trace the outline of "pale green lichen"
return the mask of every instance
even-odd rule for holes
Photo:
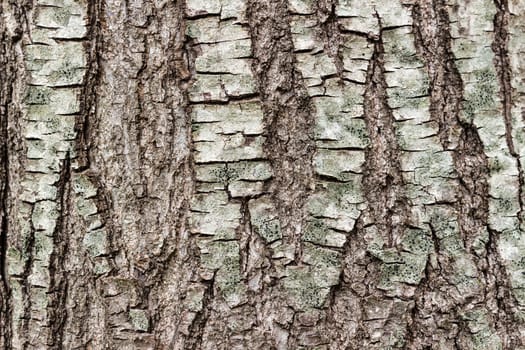
[[[255,232],[258,234],[269,243],[273,242],[282,238],[279,221],[276,219],[266,221],[262,220],[253,220],[252,223]]]
[[[81,175],[75,175],[73,179],[73,189],[76,194],[81,196],[86,199],[88,199],[96,196],[98,190],[96,186],[92,183],[88,176]]]
[[[267,197],[263,197],[249,201],[249,208],[251,224],[254,231],[269,243],[271,243],[282,238],[280,223],[274,206],[272,200]]]
[[[146,332],[149,330],[149,319],[148,315],[147,310],[137,309],[130,309],[129,312],[129,317],[131,324],[135,330]]]
[[[475,80],[473,88],[467,90],[467,91],[463,105],[463,109],[467,117],[474,117],[478,112],[491,107],[494,107],[495,102],[495,98],[497,94],[497,78],[493,69],[487,68],[475,71],[473,75]]]
[[[503,346],[502,341],[498,334],[490,327],[486,311],[479,309],[473,309],[475,310],[470,310],[460,315],[462,319],[466,322],[471,333],[466,336],[467,340],[472,349],[477,350],[502,350]]]
[[[405,251],[399,252],[392,248],[386,249],[381,248],[381,245],[376,245],[372,250],[368,248],[373,254],[384,262],[381,268],[381,277],[378,285],[380,289],[389,290],[395,288],[395,283],[404,283],[413,285],[417,285],[421,280],[428,260],[428,255],[433,245],[428,231],[422,230],[406,230],[402,239],[401,245]]]
[[[307,222],[305,228],[303,232],[303,240],[309,242],[322,245],[334,247],[341,247],[345,244],[346,240],[346,235],[335,231],[330,228],[321,220],[314,219]]]
[[[50,97],[52,92],[50,88],[39,86],[28,86],[26,96],[25,103],[31,105],[44,105],[49,104],[51,100]]]
[[[97,206],[94,200],[90,199],[86,199],[81,197],[78,197],[76,202],[77,208],[78,213],[82,216],[85,217],[96,214],[98,210]]]
[[[294,304],[301,309],[316,308],[322,307],[330,290],[328,287],[320,287],[316,278],[313,276],[312,271],[308,268],[289,268],[287,271],[287,276],[284,280],[284,287]]]
[[[112,270],[111,266],[108,260],[108,258],[104,257],[96,257],[94,258],[93,267],[93,272],[97,275],[102,275],[108,273]]]
[[[198,312],[202,310],[205,290],[205,287],[201,285],[193,285],[188,288],[186,295],[185,304],[189,310],[194,312]]]
[[[92,257],[95,257],[108,254],[109,253],[108,246],[108,237],[107,232],[103,229],[98,229],[96,230],[88,231],[84,236],[82,243],[88,252]]]

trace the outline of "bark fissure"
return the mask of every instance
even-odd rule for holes
[[[368,205],[369,215],[379,232],[386,235],[388,247],[395,247],[399,243],[406,225],[406,219],[405,215],[408,211],[408,203],[402,189],[405,184],[400,171],[400,150],[396,136],[393,114],[387,102],[387,88],[383,58],[384,51],[382,37],[381,18],[376,14],[380,29],[377,39],[373,41],[374,51],[368,69],[366,87],[364,98],[364,112],[370,143],[369,147],[365,150],[365,175],[363,179],[364,191]]]
[[[53,251],[50,258],[50,284],[49,289],[53,296],[47,308],[49,315],[50,326],[52,331],[48,340],[48,345],[56,349],[63,349],[64,330],[69,312],[66,307],[68,284],[68,275],[65,266],[65,260],[69,246],[69,232],[67,232],[67,213],[71,212],[69,207],[70,199],[71,163],[69,151],[66,156],[62,163],[60,178],[57,184],[57,199],[59,211],[59,215],[53,235]]]
[[[90,168],[91,160],[90,150],[92,145],[92,129],[96,130],[97,124],[97,115],[98,95],[97,88],[100,84],[101,73],[100,71],[102,46],[101,19],[103,9],[101,1],[96,0],[94,1],[89,1],[87,11],[89,19],[89,24],[87,36],[90,42],[86,44],[87,58],[87,71],[85,79],[85,83],[82,87],[83,91],[81,95],[81,104],[80,108],[81,112],[75,124],[76,137],[75,156],[75,161],[73,168],[73,172],[81,172]]]
[[[283,20],[287,14],[287,1],[279,1],[271,3],[264,1],[250,1],[247,14],[251,32],[254,60],[254,70],[257,78],[265,114],[266,133],[267,137],[264,147],[272,165],[274,176],[270,186],[270,190],[277,206],[283,234],[283,240],[296,248],[296,262],[300,262],[302,253],[301,230],[305,217],[304,206],[310,189],[313,176],[312,162],[314,149],[313,131],[314,111],[306,91],[302,84],[300,74],[295,67],[293,52],[293,45],[289,25]],[[278,72],[279,80],[274,78]]]
[[[328,54],[332,59],[337,69],[337,76],[343,79],[344,66],[341,49],[342,42],[341,37],[336,9],[339,0],[320,0],[316,2],[316,7],[318,19],[320,22],[322,36],[321,40],[324,44],[324,47]]]
[[[11,113],[12,95],[13,91],[12,84],[16,74],[16,68],[11,64],[14,51],[12,46],[20,39],[17,35],[16,31],[20,29],[18,22],[16,28],[12,28],[12,37],[8,33],[3,8],[0,7],[0,26],[2,43],[0,47],[0,64],[1,62],[0,75],[1,86],[0,95],[0,217],[0,277],[1,281],[0,290],[0,347],[5,348],[7,350],[11,349],[11,324],[9,315],[11,314],[11,294],[8,276],[7,253],[8,246],[9,224],[9,210],[10,188],[9,184],[10,174],[9,142],[11,138],[9,134],[9,114]],[[17,10],[19,8],[14,6],[13,10]],[[16,22],[20,17],[16,16]]]

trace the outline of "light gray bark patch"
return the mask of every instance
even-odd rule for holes
[[[285,244],[291,244],[295,247],[296,259],[300,259],[302,246],[301,239],[301,229],[304,225],[305,211],[305,204],[312,187],[313,174],[312,163],[315,146],[313,137],[314,119],[315,114],[300,74],[295,67],[292,38],[289,24],[287,20],[287,1],[249,1],[247,16],[251,31],[254,59],[254,69],[263,103],[267,137],[264,147],[269,157],[275,175],[269,188],[275,201]]]

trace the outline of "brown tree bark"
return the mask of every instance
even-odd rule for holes
[[[0,10],[0,281],[0,349],[398,349],[525,350],[525,228],[524,223],[525,89],[525,2],[518,0],[63,0],[2,0]]]

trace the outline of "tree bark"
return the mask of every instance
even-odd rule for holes
[[[523,163],[525,159],[525,2],[518,0],[70,0],[1,0],[0,69],[0,349],[398,349],[525,350],[525,185]]]

